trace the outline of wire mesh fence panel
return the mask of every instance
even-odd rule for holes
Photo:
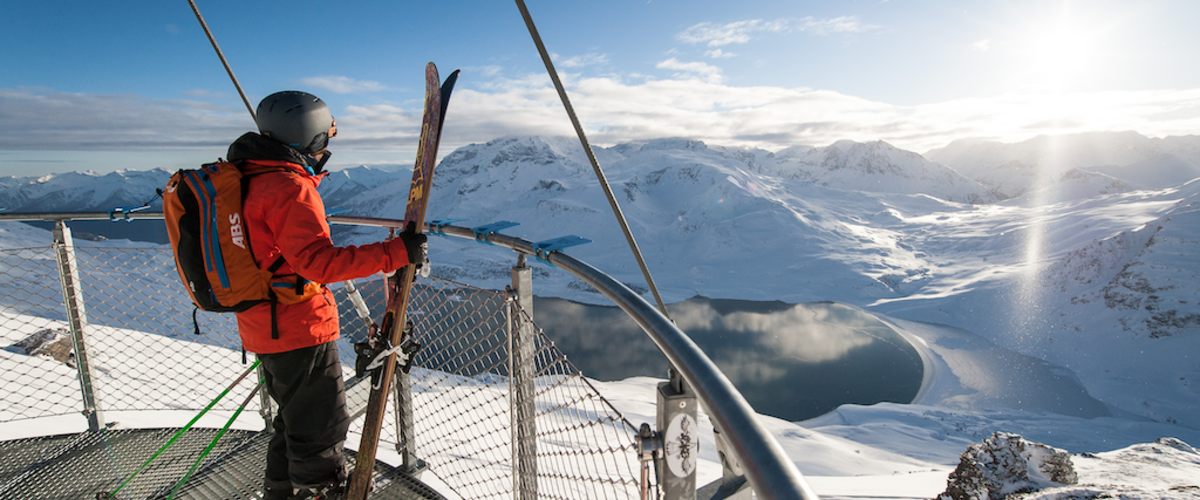
[[[639,487],[637,476],[640,466],[638,461],[634,430],[630,424],[602,398],[598,392],[543,335],[536,336],[537,348],[536,408],[538,496],[544,498],[632,498],[637,496]]]
[[[164,248],[107,248],[77,247],[76,252],[86,311],[86,332],[98,403],[104,411],[185,409],[204,408],[244,369],[234,315],[197,311],[183,288],[170,251]],[[215,410],[236,409],[238,397],[219,402]]]
[[[421,280],[413,288],[408,315],[414,326],[415,339],[423,346],[416,355],[411,373],[416,456],[430,464],[430,468],[457,491],[461,489],[498,493],[511,490],[509,430],[509,407],[505,382],[507,355],[505,348],[506,304],[504,295],[493,291],[476,289],[448,281],[434,278]],[[396,440],[394,429],[385,429],[385,437]]]
[[[390,400],[380,447],[406,446],[461,498],[509,498],[526,483],[516,479],[515,427],[536,429],[535,486],[539,498],[629,498],[638,496],[638,470],[634,431],[505,294],[433,277],[416,282],[408,313],[421,346],[409,375],[415,431],[414,443],[403,443],[396,428],[396,405]],[[197,312],[181,283],[169,248],[75,247],[82,298],[84,327],[97,404],[101,411],[183,410],[189,417],[213,401],[245,368],[234,314]],[[82,399],[54,248],[0,249],[0,422],[81,413]],[[532,365],[533,413],[514,412],[510,338],[513,328],[533,331]],[[360,318],[344,283],[330,285],[339,306],[342,337],[338,344],[348,387],[355,388],[353,343],[366,339],[372,320]],[[382,316],[385,302],[383,275],[353,281],[374,320]],[[215,406],[217,411],[235,409],[249,381]],[[366,390],[350,390],[348,407],[365,406]],[[351,424],[351,432],[361,432],[361,417]],[[255,398],[245,414],[261,408]]]
[[[0,422],[31,418],[79,413],[82,408],[82,397],[73,355],[55,252],[48,248],[0,249],[0,396]]]
[[[413,377],[417,456],[429,463],[431,471],[464,498],[512,498],[515,485],[513,427],[523,425],[520,420],[514,422],[508,337],[513,329],[533,322],[524,311],[509,312],[512,304],[505,293],[478,289],[434,277],[414,290],[410,311],[415,323],[415,337],[423,346],[416,357]],[[635,498],[638,494],[638,464],[635,446],[635,431],[600,395],[535,326],[533,368],[536,441],[536,492],[538,498]]]

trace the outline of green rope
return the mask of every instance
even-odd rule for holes
[[[215,447],[220,438],[224,435],[258,391],[261,388],[264,381],[260,380],[258,385],[253,389],[247,397],[208,445],[202,452],[192,465],[184,476],[176,483],[167,499],[168,500],[173,500],[178,492],[190,479],[205,459]]]
[[[114,490],[107,494],[107,498],[115,498],[116,493],[129,484],[136,476],[142,472],[167,449],[171,446],[202,417],[210,410],[227,394],[239,383],[249,375],[253,370],[257,368],[261,361],[257,360],[231,384],[216,397],[213,401],[182,428],[165,444],[144,462]],[[104,497],[98,495],[98,498],[106,498]]]

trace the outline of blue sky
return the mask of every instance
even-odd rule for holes
[[[1200,126],[1200,66],[1194,63],[1200,44],[1200,3],[1193,0],[965,1],[608,0],[601,2],[526,0],[593,143],[600,145],[667,136],[695,137],[713,145],[761,147],[772,151],[795,145],[826,145],[840,139],[884,141],[920,153],[964,137],[1016,141],[1039,135],[1097,130],[1135,130],[1154,137],[1195,134]],[[445,75],[457,67],[463,71],[447,121],[441,152],[506,135],[573,133],[513,1],[351,2],[197,0],[198,6],[253,103],[275,90],[302,89],[323,97],[338,117],[340,135],[332,144],[335,168],[364,164],[411,164],[420,116],[423,64],[434,60]],[[228,142],[254,126],[185,0],[102,2],[48,0],[5,3],[0,34],[0,175],[35,175],[58,171],[191,166],[223,155]]]

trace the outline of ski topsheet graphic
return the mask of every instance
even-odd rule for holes
[[[417,263],[412,263],[394,274],[388,281],[388,303],[378,336],[371,339],[370,351],[387,358],[381,363],[370,363],[377,371],[372,374],[372,384],[355,468],[351,477],[349,500],[365,500],[371,489],[375,458],[388,398],[397,365],[397,347],[403,344],[407,320],[406,312]],[[459,71],[454,71],[444,83],[440,82],[436,66],[431,61],[426,68],[426,94],[422,126],[405,215],[405,223],[415,223],[418,231],[423,227],[445,110]]]

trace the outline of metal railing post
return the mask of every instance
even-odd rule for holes
[[[693,500],[697,499],[696,488],[696,472],[699,450],[699,426],[697,421],[698,405],[696,397],[676,371],[672,368],[669,381],[657,385],[657,425],[662,441],[662,452],[659,457],[666,464],[658,470],[663,471],[659,478],[664,500]]]
[[[63,220],[58,220],[53,231],[54,244],[59,271],[63,299],[66,310],[69,328],[71,333],[76,367],[78,371],[83,405],[82,412],[87,419],[90,431],[98,431],[104,428],[104,421],[96,399],[83,325],[87,322],[83,296],[78,271],[78,265],[70,229]]]
[[[532,323],[524,320],[524,316],[515,309],[511,317],[510,338],[510,350],[511,397],[513,425],[513,457],[516,467],[514,478],[514,499],[533,499],[537,497],[537,481],[535,401],[535,334]],[[512,296],[517,307],[532,317],[532,269],[526,265],[525,255],[519,255],[517,265],[512,268]]]

